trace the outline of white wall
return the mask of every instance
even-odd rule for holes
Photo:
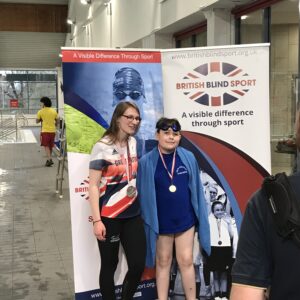
[[[110,23],[109,7],[104,5],[99,5],[95,7],[94,6],[92,21],[90,25],[91,29],[91,45],[88,46],[97,47],[112,47],[112,45],[110,39],[111,34],[110,29]]]
[[[199,11],[199,0],[117,0],[113,0],[107,5],[104,0],[92,0],[91,8],[92,10],[92,18],[88,19],[89,13],[89,5],[85,6],[81,4],[79,0],[70,0],[69,9],[69,18],[76,20],[76,24],[72,26],[71,35],[73,38],[71,46],[78,47],[124,47],[138,45],[148,45],[152,48],[169,48],[173,46],[173,33],[205,20],[204,14]],[[82,25],[87,25],[87,28],[83,28]],[[71,45],[66,42],[66,47]]]
[[[196,0],[168,0],[161,3],[161,28],[163,28],[184,18],[197,12],[199,12],[200,8],[200,2],[202,1]]]
[[[117,46],[122,47],[132,43],[152,33],[156,29],[160,27],[160,23],[158,18],[160,14],[160,6],[159,1],[151,0],[129,0],[125,1],[115,0],[112,3],[112,7],[113,47]]]

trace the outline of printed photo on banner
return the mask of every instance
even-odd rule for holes
[[[140,110],[142,120],[140,129],[137,135],[138,145],[138,155],[140,156],[153,147],[153,143],[155,131],[155,122],[163,113],[161,64],[156,63],[68,63],[64,65],[64,83],[65,103],[72,107],[67,107],[67,116],[71,113],[74,108],[83,114],[84,121],[79,118],[67,118],[72,125],[68,133],[68,151],[77,152],[88,152],[95,141],[101,132],[95,130],[95,122],[102,126],[103,128],[107,128],[113,112],[114,108],[119,101],[132,101],[137,104]],[[85,122],[86,118],[93,120],[92,128],[88,126],[90,122]],[[77,141],[79,138],[79,143],[73,143],[73,136]]]

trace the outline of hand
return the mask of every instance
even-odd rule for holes
[[[105,241],[106,237],[106,230],[105,226],[102,221],[100,221],[95,223],[94,223],[93,227],[94,233],[98,240],[103,241]]]
[[[229,225],[232,225],[231,218],[226,212],[225,212],[223,216],[222,215],[222,219]]]

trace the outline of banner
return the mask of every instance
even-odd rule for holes
[[[232,248],[227,266],[228,270],[224,278],[228,277],[232,264],[230,257],[234,261],[242,213],[251,195],[260,187],[263,178],[271,169],[270,161],[269,102],[269,45],[244,45],[207,48],[199,48],[168,50],[163,51],[162,58],[164,97],[164,108],[165,116],[178,119],[182,126],[183,136],[181,145],[192,151],[197,158],[204,187],[210,226],[212,247],[217,251],[225,251],[223,246],[225,242],[221,235],[221,224],[216,224],[216,220],[227,222],[231,231],[231,238],[232,242],[228,244]],[[200,265],[199,276],[204,277],[202,273],[208,272],[209,279],[205,281],[205,286],[210,287],[210,291],[205,291],[202,283],[201,295],[213,296],[222,282],[212,275],[204,260],[200,258],[201,263],[194,262],[197,275],[197,265]],[[223,210],[222,216],[218,216],[218,209]],[[183,294],[179,287],[175,292]],[[219,253],[213,257],[217,262]],[[216,201],[221,204],[213,206]],[[198,253],[193,253],[196,258]]]
[[[124,82],[124,78],[133,78],[133,76],[140,76],[139,86],[133,81],[135,91],[140,93],[141,97],[137,98],[129,93],[125,98],[129,100],[133,97],[141,112],[142,122],[139,132],[136,137],[138,142],[138,152],[139,156],[146,152],[148,148],[153,147],[155,131],[155,122],[162,114],[162,92],[161,57],[160,52],[146,51],[121,51],[65,49],[62,53],[63,57],[63,72],[64,110],[65,114],[68,158],[68,166],[70,193],[72,231],[75,295],[76,300],[95,299],[101,299],[99,288],[99,275],[100,263],[98,246],[93,232],[91,212],[88,200],[88,179],[89,158],[92,147],[100,138],[109,124],[113,110],[119,99],[116,90],[120,91],[119,86]],[[143,279],[134,297],[153,300],[156,296],[156,290],[153,270],[145,270]],[[117,296],[121,294],[121,287],[127,268],[126,260],[121,249],[118,268],[115,275],[116,291]]]
[[[124,77],[139,73],[142,83],[134,88],[142,96],[134,100],[141,110],[142,124],[136,137],[138,144],[139,157],[155,146],[155,123],[163,114],[167,117],[178,119],[182,126],[182,146],[193,152],[198,162],[209,214],[211,240],[212,246],[221,248],[229,243],[230,252],[227,251],[226,276],[228,280],[226,286],[230,287],[230,269],[234,260],[242,214],[249,198],[260,187],[263,177],[270,173],[269,90],[269,45],[232,46],[154,51],[142,51],[82,49],[63,49],[63,88],[64,94],[71,210],[75,295],[76,300],[101,299],[98,276],[101,263],[96,239],[93,234],[92,219],[88,199],[88,177],[89,155],[93,145],[102,135],[108,126],[114,108],[121,96],[116,91]],[[217,291],[215,282],[218,278],[211,272],[208,262],[210,258],[203,258],[197,242],[195,243],[194,256],[197,290],[201,289],[200,296],[213,296]],[[145,270],[144,276],[135,296],[138,299],[156,299],[156,289],[154,275],[154,270]],[[172,264],[170,279],[170,295],[184,295],[176,260]],[[120,295],[122,282],[127,269],[126,261],[121,248],[119,265],[115,274],[116,294]],[[221,228],[227,226],[224,222],[230,225],[230,241],[221,236]],[[127,90],[125,94],[129,101],[136,96]],[[220,225],[215,222],[219,217]]]

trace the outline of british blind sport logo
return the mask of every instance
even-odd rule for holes
[[[257,84],[256,79],[250,77],[248,73],[244,71],[239,67],[229,63],[223,62],[212,62],[203,64],[197,67],[190,72],[184,75],[181,82],[176,82],[176,89],[182,91],[184,95],[194,102],[207,106],[221,106],[230,104],[238,100],[246,94],[252,88]]]
[[[89,176],[88,178],[83,180],[78,187],[75,187],[75,193],[79,193],[82,198],[86,200],[90,199],[89,198],[88,190],[89,186]]]

